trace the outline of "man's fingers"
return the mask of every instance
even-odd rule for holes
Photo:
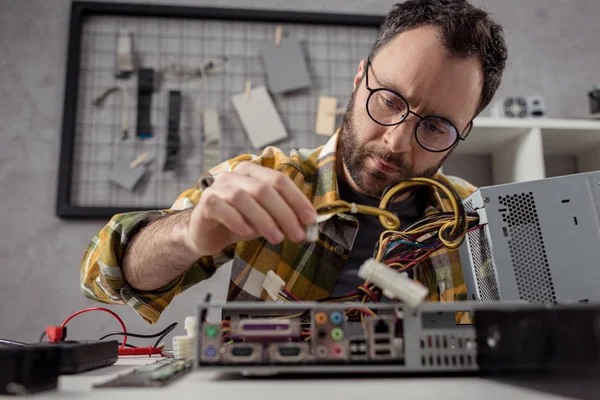
[[[270,184],[252,177],[238,175],[232,177],[228,184],[236,188],[243,190],[253,197],[265,210],[274,220],[277,225],[284,234],[296,242],[302,241],[305,236],[305,230],[298,218],[290,206],[276,189]]]
[[[241,163],[235,171],[268,183],[272,185],[281,195],[290,206],[303,224],[308,225],[315,223],[316,219],[316,212],[312,204],[305,195],[294,183],[290,178],[281,172],[247,162]]]
[[[270,242],[275,244],[280,242],[284,239],[284,235],[279,228],[269,213],[247,192],[243,188],[233,186],[223,186],[217,189],[218,191],[217,195],[226,202],[235,208],[248,223],[252,227],[255,232],[264,237]]]
[[[218,195],[215,193],[210,195],[207,199],[204,210],[204,215],[220,223],[233,233],[240,236],[249,236],[253,234],[254,230],[246,221],[240,212],[234,207],[228,203],[220,199]]]

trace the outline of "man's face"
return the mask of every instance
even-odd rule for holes
[[[438,38],[438,30],[432,27],[421,27],[400,34],[383,47],[372,60],[369,70],[369,88],[374,89],[385,87],[400,93],[408,102],[410,110],[422,116],[435,115],[449,119],[461,133],[466,129],[479,104],[483,82],[483,73],[478,58],[458,59],[450,57]],[[363,78],[366,65],[364,60],[360,63],[354,82],[354,91],[343,121],[340,148],[340,159],[346,179],[356,190],[370,196],[379,197],[385,188],[406,179],[433,176],[451,151],[431,152],[421,147],[413,135],[419,118],[411,114],[400,124],[395,126],[381,126],[367,115],[366,104],[369,94]]]

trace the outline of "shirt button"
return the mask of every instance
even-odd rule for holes
[[[344,249],[343,246],[339,245],[337,245],[334,250],[335,254],[340,255],[341,255],[344,253]]]

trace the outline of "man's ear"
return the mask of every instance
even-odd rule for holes
[[[366,67],[366,60],[362,59],[364,60],[361,60],[359,64],[358,63],[357,73],[354,79],[353,84],[353,88],[355,91],[357,87],[360,83],[363,77],[364,72]]]

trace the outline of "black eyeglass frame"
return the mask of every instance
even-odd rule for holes
[[[412,114],[419,118],[419,122],[415,125],[414,136],[419,145],[426,150],[435,153],[444,152],[454,147],[459,140],[463,141],[467,138],[471,131],[473,126],[473,120],[470,121],[462,134],[458,134],[459,131],[455,124],[447,118],[435,115],[429,115],[424,117],[412,111],[408,102],[401,94],[394,90],[386,88],[379,88],[373,89],[369,87],[368,80],[368,73],[371,66],[371,60],[368,60],[366,65],[365,76],[365,88],[369,91],[369,95],[366,101],[365,105],[367,113],[372,120],[378,124],[384,126],[395,126],[401,124],[407,118],[409,114]],[[423,120],[428,118],[434,118],[448,122],[457,132],[456,138],[452,144],[442,150],[432,150],[424,146],[419,140],[417,133],[419,127]],[[381,91],[387,91],[399,97],[406,104],[407,111],[403,117],[398,122],[390,124],[385,124],[378,121],[371,115],[369,108],[369,102],[374,93],[380,92]]]

